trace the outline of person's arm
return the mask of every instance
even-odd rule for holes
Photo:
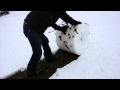
[[[52,27],[56,30],[61,31],[65,34],[68,27],[69,26],[64,26],[62,27],[58,26],[55,22],[59,19],[59,15],[55,14],[57,13],[55,11],[53,18],[52,16],[52,20],[51,27]]]
[[[51,26],[56,30],[57,30],[61,31],[62,27],[61,27],[56,24],[52,24]]]
[[[67,23],[69,23],[73,25],[81,24],[81,22],[77,21],[71,17],[64,11],[58,11],[57,13],[59,17]]]
[[[59,18],[60,17],[53,15],[55,16],[50,17],[52,18],[51,27],[52,27],[56,30],[61,30],[61,27],[56,24],[56,22]]]
[[[69,26],[65,26],[61,27],[56,24],[52,25],[52,26],[55,30],[62,31],[65,35],[68,27]]]

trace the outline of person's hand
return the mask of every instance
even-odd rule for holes
[[[61,27],[61,30],[65,35],[68,28],[67,24],[66,26]]]
[[[75,25],[82,24],[82,22],[77,21],[73,24]]]

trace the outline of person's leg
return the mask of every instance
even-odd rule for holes
[[[31,29],[31,31],[29,28],[29,26],[28,28],[25,24],[24,27],[24,33],[25,35],[28,39],[31,45],[33,53],[31,58],[29,62],[27,67],[27,71],[30,73],[36,74],[37,70],[37,68],[36,70],[38,62],[40,59],[42,54],[41,43],[42,45],[42,40],[40,35],[35,31]]]
[[[42,37],[42,44],[44,52],[44,54],[46,62],[52,62],[57,60],[59,59],[54,56],[53,55],[51,49],[49,45],[49,41],[47,37],[43,34],[41,35]]]
[[[52,57],[52,53],[51,49],[49,45],[49,41],[47,37],[43,34],[41,35],[42,37],[42,44],[44,52],[45,59],[48,59]]]

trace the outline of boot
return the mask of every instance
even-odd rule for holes
[[[43,73],[43,70],[37,70],[34,72],[27,71],[27,76],[30,77],[34,77],[39,75]]]

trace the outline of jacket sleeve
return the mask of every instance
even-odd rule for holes
[[[67,23],[69,23],[73,25],[75,25],[78,21],[75,20],[71,17],[64,11],[60,11],[57,13],[59,17]]]
[[[59,18],[59,17],[55,15],[52,17],[51,28],[52,26],[55,30],[59,30],[60,32],[61,29],[62,28],[55,23]]]
[[[61,28],[63,28],[57,25],[58,24],[53,24],[52,27],[56,30],[62,31],[61,30]]]

